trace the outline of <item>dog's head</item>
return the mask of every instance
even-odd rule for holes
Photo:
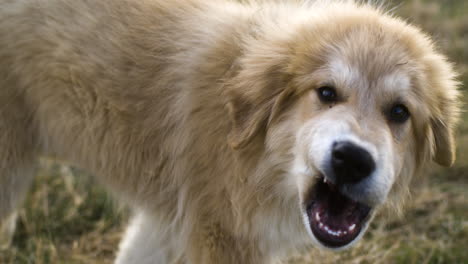
[[[458,116],[458,95],[454,72],[450,64],[436,51],[428,37],[412,26],[370,7],[351,4],[341,4],[314,10],[321,15],[294,20],[282,27],[281,23],[258,29],[253,37],[246,42],[243,55],[238,62],[239,70],[230,83],[229,108],[233,124],[229,139],[233,148],[243,149],[262,147],[266,158],[261,160],[263,177],[267,178],[276,173],[282,173],[276,184],[281,188],[274,191],[280,199],[299,202],[297,215],[301,215],[306,229],[314,241],[323,247],[336,249],[348,247],[362,236],[376,210],[386,203],[398,203],[407,191],[410,179],[431,159],[444,166],[450,166],[455,160],[454,140],[452,131]],[[266,168],[274,168],[275,172],[269,172]],[[256,180],[260,184],[269,180]]]

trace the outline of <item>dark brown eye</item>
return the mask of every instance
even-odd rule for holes
[[[337,101],[337,94],[335,88],[330,86],[325,86],[323,87],[322,87],[317,90],[319,99],[323,102],[326,103],[332,103]]]
[[[409,111],[405,105],[401,104],[396,104],[394,105],[393,105],[388,114],[388,117],[390,121],[397,123],[403,123],[407,121],[409,119],[410,115]]]

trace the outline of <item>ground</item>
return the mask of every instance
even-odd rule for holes
[[[98,185],[79,170],[47,160],[42,160],[40,171],[23,207],[19,212],[18,226],[11,248],[0,250],[0,263],[111,263],[115,255],[118,243],[128,219],[128,211],[118,206]],[[435,166],[429,170],[427,175],[414,180],[412,198],[402,216],[386,214],[379,215],[374,221],[369,231],[358,245],[351,250],[339,253],[326,252],[315,249],[291,257],[290,264],[297,264],[321,263],[468,263],[468,113],[464,113],[462,123],[458,131],[458,160],[452,168],[445,169]],[[468,35],[468,0],[402,0],[388,2],[390,7],[397,6],[396,13],[413,23],[420,25],[434,37],[441,48],[455,63],[464,84],[464,92],[468,97]]]

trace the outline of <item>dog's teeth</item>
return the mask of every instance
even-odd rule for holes
[[[315,217],[316,221],[320,222],[318,221],[320,221],[320,217],[318,212],[316,212]]]
[[[356,224],[352,224],[354,225],[351,225],[348,229],[350,232],[354,230],[356,226]]]
[[[324,176],[323,181],[325,183],[327,183],[327,180]]]
[[[321,223],[319,223],[319,226],[322,230],[324,227],[325,226]]]

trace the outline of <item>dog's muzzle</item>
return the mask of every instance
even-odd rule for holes
[[[377,165],[369,152],[363,148],[349,141],[342,141],[332,143],[330,158],[323,175],[319,176],[317,181],[310,191],[305,205],[310,229],[317,240],[323,245],[330,248],[337,248],[344,247],[349,244],[357,238],[365,228],[371,214],[372,209],[370,205],[352,198],[358,196],[350,195],[342,190],[349,190],[363,182],[372,175]]]

